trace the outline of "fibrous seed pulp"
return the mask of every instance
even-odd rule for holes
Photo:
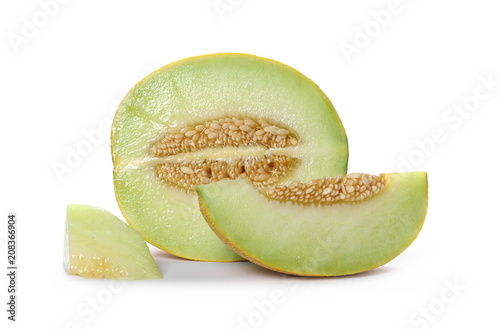
[[[212,148],[230,146],[234,147],[251,146],[263,146],[269,149],[294,146],[298,144],[297,138],[287,129],[275,124],[271,124],[264,119],[254,120],[247,118],[241,119],[232,117],[210,120],[200,124],[181,127],[172,127],[168,129],[167,134],[152,147],[153,155],[167,157],[182,153],[197,151],[206,148]],[[161,180],[193,192],[195,185],[206,184],[226,179],[241,179],[245,178],[251,180],[255,185],[260,187],[278,183],[280,178],[288,175],[295,166],[298,160],[285,155],[267,155],[260,157],[251,157],[226,160],[212,160],[208,159],[195,161],[176,163],[167,161],[157,166],[157,173]]]
[[[108,257],[88,256],[81,254],[77,255],[71,255],[71,260],[67,272],[71,275],[76,275],[88,278],[93,278],[97,279],[101,278],[108,279],[125,279],[129,274],[123,266],[114,264]]]
[[[286,129],[282,128],[277,125],[273,125],[262,119],[257,121],[247,118],[243,119],[233,118],[220,118],[222,119],[210,120],[198,125],[188,126],[181,128],[175,127],[169,128],[165,137],[156,143],[153,147],[153,153],[158,156],[167,156],[185,152],[190,152],[202,149],[208,147],[227,146],[260,145],[269,148],[284,147],[297,145],[297,139]]]
[[[244,159],[239,159],[231,161],[215,160],[204,160],[185,163],[166,163],[158,165],[157,172],[160,178],[165,181],[186,189],[191,190],[197,185],[210,183],[226,179],[242,179],[246,178],[250,180],[257,186],[264,186],[277,183],[281,177],[286,176],[294,167],[294,159],[290,157],[282,155],[274,155],[261,158],[252,157]]]
[[[305,183],[295,181],[287,185],[279,185],[273,188],[268,188],[264,191],[268,198],[283,201],[290,201],[308,203],[316,202],[359,201],[364,199],[382,190],[385,185],[385,179],[379,176],[357,173],[351,173],[344,177],[340,175],[335,177],[319,179],[315,179]]]

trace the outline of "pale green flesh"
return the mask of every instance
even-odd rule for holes
[[[398,255],[412,243],[423,225],[427,207],[427,177],[424,171],[400,174],[383,174],[387,184],[381,192],[362,201],[333,203],[326,205],[303,205],[295,203],[270,200],[247,182],[242,180],[234,181],[223,181],[206,185],[201,185],[196,188],[200,198],[200,205],[210,226],[229,245],[241,255],[258,264],[282,272],[310,276],[333,276],[357,273],[383,265]]]
[[[299,158],[299,163],[296,169],[281,181],[307,180],[319,177],[345,174],[347,167],[347,141],[344,129],[338,116],[330,101],[314,83],[295,70],[278,62],[243,54],[218,54],[191,58],[169,65],[155,72],[137,84],[124,99],[117,112],[112,131],[112,142],[116,196],[123,214],[130,225],[138,230],[148,242],[175,255],[191,259],[213,261],[233,261],[242,259],[224,245],[208,227],[199,211],[195,192],[183,191],[160,180],[155,173],[156,165],[165,161],[177,162],[207,159],[228,159],[239,157],[281,154]],[[200,124],[206,121],[225,117],[250,118],[256,120],[263,119],[292,131],[299,139],[298,146],[279,149],[270,149],[254,146],[240,147],[233,152],[221,148],[205,149],[196,153],[188,153],[162,158],[154,157],[151,152],[152,145],[164,136],[168,127]]]
[[[110,213],[102,209],[84,205],[67,205],[66,234],[64,264],[66,271],[70,274],[90,278],[123,279],[131,280],[150,279],[158,279],[162,277],[160,272],[145,242],[139,233]]]

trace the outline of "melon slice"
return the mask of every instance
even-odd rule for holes
[[[118,218],[105,210],[91,206],[71,204],[67,206],[66,236],[65,244],[64,267],[68,274],[97,279],[124,279],[129,280],[152,279],[158,279],[162,277],[160,272],[145,242],[139,234]]]
[[[209,261],[235,261],[243,259],[218,239],[203,219],[199,209],[194,186],[229,179],[248,178],[257,186],[271,186],[297,180],[307,180],[317,177],[345,174],[347,166],[347,140],[343,126],[329,99],[311,80],[292,68],[275,61],[246,54],[214,54],[185,59],[159,69],[138,83],[125,97],[116,113],[112,130],[112,149],[116,198],[126,220],[151,244],[172,254],[189,259]]]
[[[307,183],[297,182],[260,191],[244,180],[219,182],[196,187],[199,197],[200,206],[206,220],[217,235],[230,247],[241,256],[259,265],[279,272],[307,276],[337,276],[363,272],[385,264],[401,253],[414,241],[423,225],[427,207],[427,177],[425,172],[385,174],[378,176],[358,174],[313,180]]]

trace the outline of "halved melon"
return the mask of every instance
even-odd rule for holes
[[[140,234],[112,214],[102,209],[90,206],[72,204],[67,206],[66,236],[65,241],[64,267],[68,274],[89,278],[122,279],[130,280],[151,279],[158,279],[162,277],[158,268],[149,251],[148,247]]]
[[[366,271],[383,265],[398,255],[412,243],[422,228],[427,208],[427,176],[425,172],[384,174],[377,176],[358,174],[313,180],[307,183],[295,182],[289,185],[259,190],[245,180],[224,181],[196,187],[202,212],[207,222],[218,236],[239,255],[259,265],[279,272],[307,276],[338,276]]]
[[[190,259],[210,261],[233,261],[242,259],[219,240],[203,219],[198,207],[194,186],[226,179],[248,178],[258,186],[270,186],[298,179],[306,180],[318,177],[345,174],[347,166],[347,140],[343,126],[329,99],[313,82],[297,71],[276,61],[245,54],[214,54],[185,59],[163,67],[142,80],[126,95],[116,114],[112,130],[112,148],[116,197],[124,217],[148,242],[170,253]]]

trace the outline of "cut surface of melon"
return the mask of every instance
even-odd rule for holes
[[[246,181],[224,181],[196,187],[199,197],[200,206],[205,218],[216,234],[229,246],[243,257],[259,265],[279,272],[307,276],[337,276],[358,273],[381,266],[396,257],[414,241],[422,227],[427,209],[427,176],[425,172],[380,174],[385,184],[381,190],[359,201],[354,201],[304,204],[299,202],[271,200]]]
[[[347,140],[343,126],[329,99],[312,81],[294,69],[275,61],[251,55],[227,53],[207,55],[185,59],[166,66],[152,73],[137,84],[125,97],[116,113],[112,130],[112,147],[115,191],[118,203],[125,218],[148,242],[165,251],[184,258],[208,261],[236,261],[242,259],[216,237],[200,213],[194,186],[228,178],[250,177],[257,184],[269,186],[298,179],[307,180],[317,177],[345,174],[347,166]]]
[[[148,247],[140,234],[112,214],[102,209],[90,206],[72,204],[67,206],[66,235],[65,244],[64,267],[68,274],[80,276],[85,278],[102,279],[124,279],[129,280],[152,279],[158,279],[162,277],[157,265],[151,255]]]

